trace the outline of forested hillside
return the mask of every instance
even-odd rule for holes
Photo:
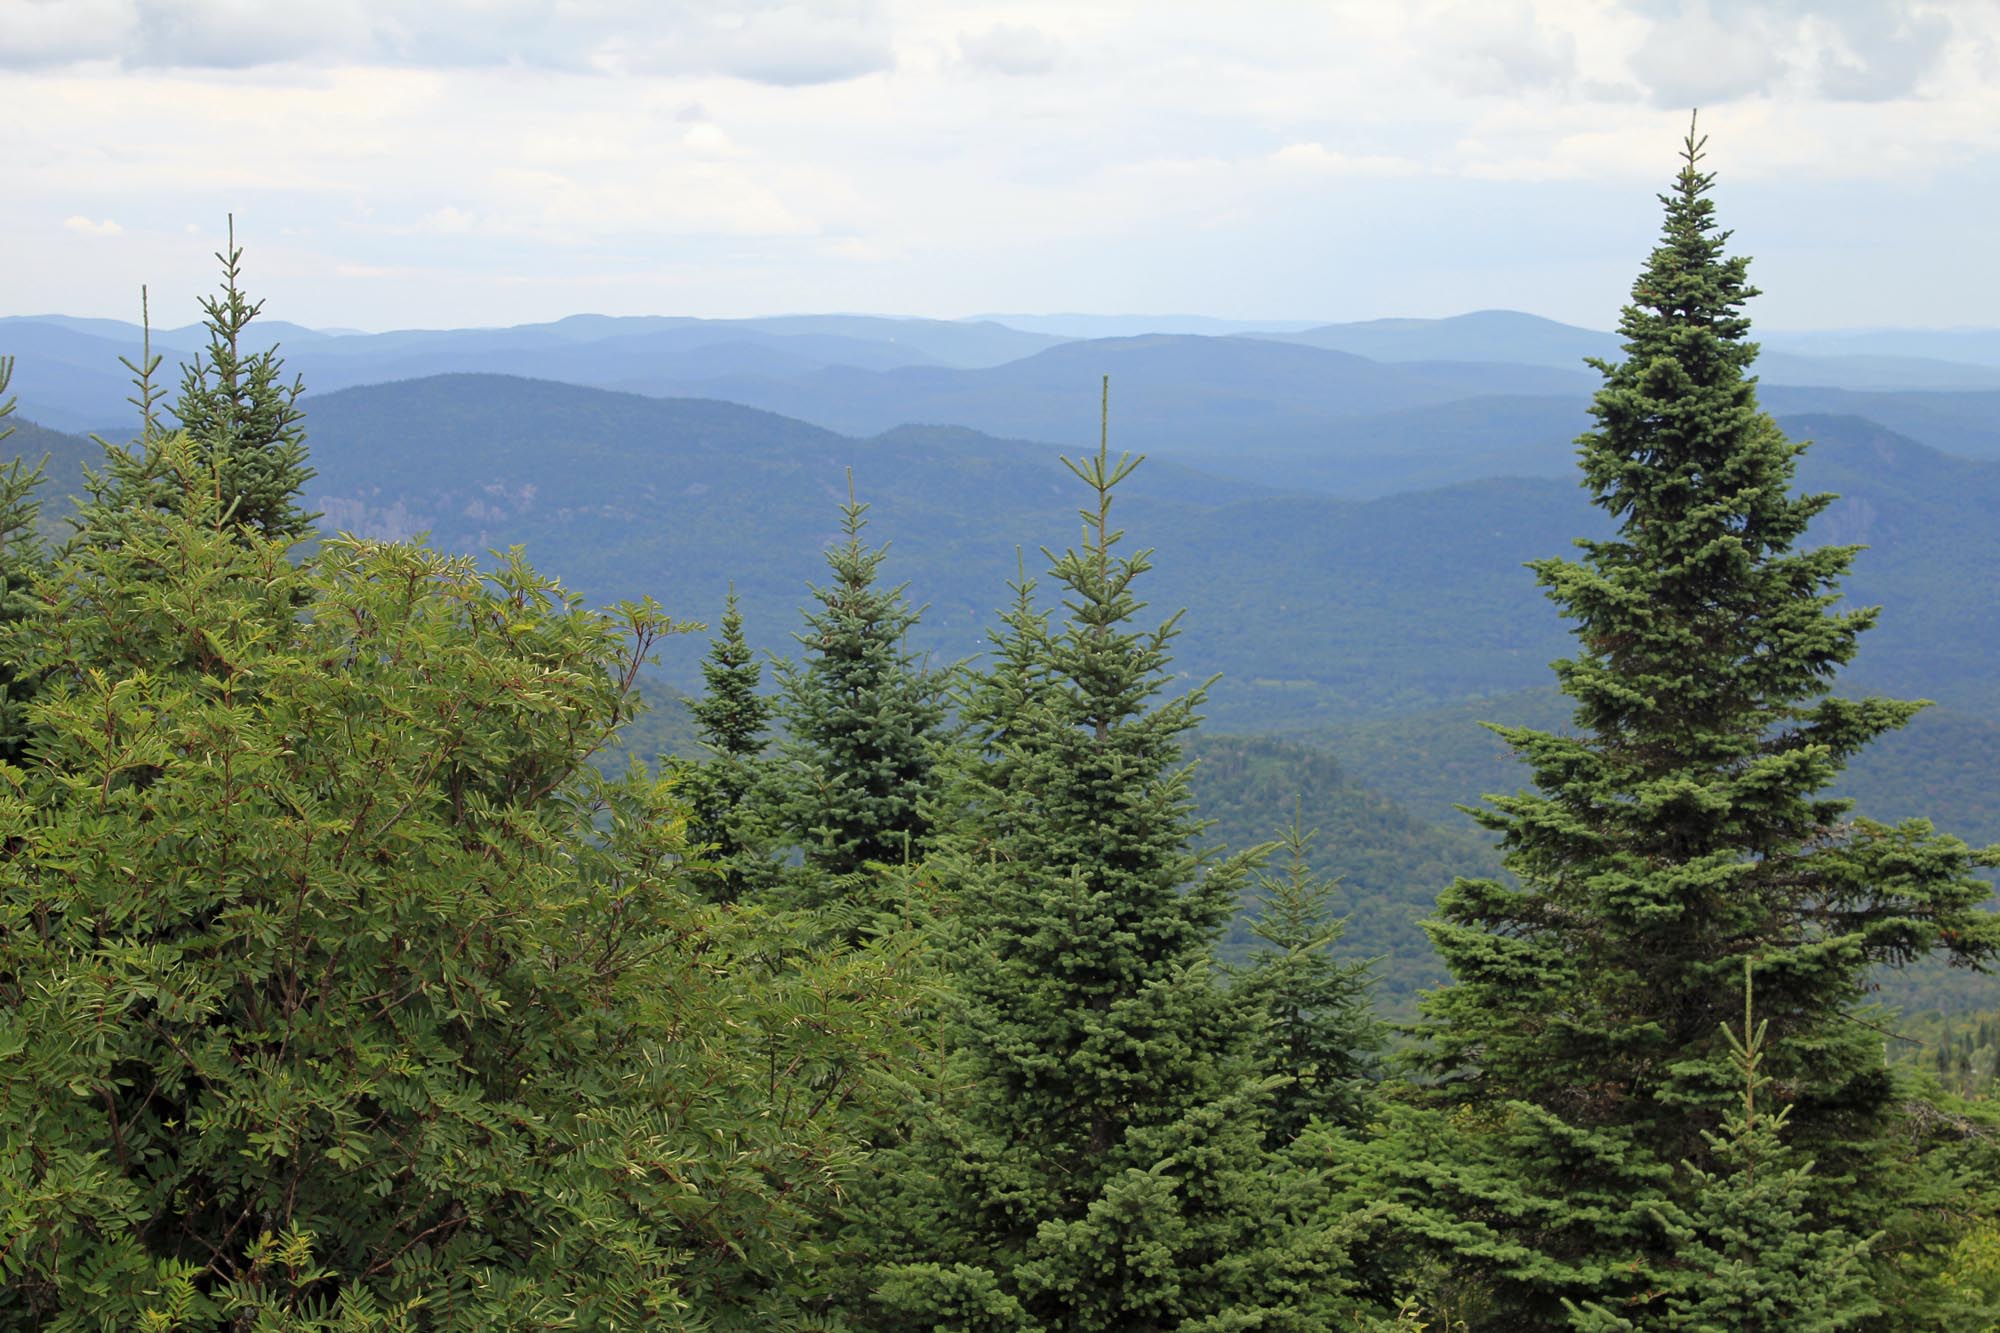
[[[1718,223],[1703,141],[1691,128],[1609,359],[1587,371],[1560,363],[1609,337],[1514,316],[1075,340],[991,322],[596,320],[459,333],[266,335],[232,232],[200,324],[158,338],[186,367],[143,376],[109,445],[29,427],[6,443],[51,460],[40,488],[9,472],[0,507],[0,1327],[356,1333],[533,1328],[1063,1333],[1990,1329],[2000,1298],[2000,1111],[1993,1105],[1996,801],[2000,450],[1980,447],[1988,375],[1868,344],[1837,372],[1893,392],[1761,388],[1747,265]],[[117,327],[44,318],[0,323],[32,348],[0,375],[64,426],[100,405]],[[690,373],[791,411],[559,381],[575,374],[658,389]]]
[[[471,553],[518,543],[592,597],[613,598],[675,585],[688,614],[713,618],[732,579],[742,593],[752,642],[783,651],[800,587],[835,528],[827,503],[844,492],[849,467],[919,600],[931,606],[918,640],[948,661],[975,652],[1020,546],[1029,551],[1063,540],[1072,525],[1052,449],[951,428],[907,428],[862,441],[727,404],[642,398],[526,381],[446,377],[310,398],[318,474],[307,492],[329,527],[388,537],[428,531],[439,545]],[[1227,731],[1287,729],[1424,708],[1540,684],[1563,643],[1563,626],[1519,569],[1599,524],[1570,483],[1503,478],[1355,503],[1300,492],[1284,470],[1239,483],[1157,462],[1135,479],[1128,505],[1162,537],[1161,601],[1190,608],[1181,661],[1192,676],[1223,672],[1209,715]],[[1954,578],[1994,578],[2000,547],[1982,513],[2000,500],[2000,469],[1941,455],[1854,418],[1786,419],[1817,444],[1804,458],[1803,484],[1843,493],[1814,535],[1870,544],[1847,587],[1854,600],[1890,608],[1852,676],[1860,685],[1917,692],[1982,715],[2000,715],[1986,658],[2000,642],[2000,611],[1953,596]],[[668,652],[667,672],[677,688],[692,688],[694,654]]]
[[[516,544],[591,598],[610,599],[676,587],[686,612],[714,621],[724,589],[737,588],[753,645],[788,655],[801,593],[838,526],[833,506],[851,469],[925,614],[912,640],[940,664],[975,658],[1017,553],[1061,540],[1068,525],[1067,478],[1047,447],[946,427],[905,427],[865,441],[724,402],[651,399],[540,381],[462,376],[407,381],[309,398],[316,475],[306,492],[326,528],[395,539],[425,533],[439,546],[472,554]],[[1272,471],[1285,493],[1154,462],[1128,485],[1127,513],[1164,543],[1158,601],[1190,608],[1176,660],[1190,680],[1221,673],[1206,710],[1215,730],[1293,734],[1318,748],[1272,752],[1295,793],[1337,789],[1409,815],[1408,831],[1359,830],[1356,807],[1310,816],[1352,902],[1371,908],[1342,944],[1343,956],[1383,955],[1384,996],[1398,1009],[1440,973],[1418,924],[1439,887],[1470,864],[1453,857],[1466,823],[1455,807],[1518,786],[1525,776],[1483,723],[1562,725],[1568,718],[1553,692],[1533,690],[1565,643],[1562,623],[1518,569],[1598,524],[1568,483],[1501,479],[1356,503],[1309,494],[1310,469]],[[2000,802],[1986,777],[2000,705],[1987,664],[2000,642],[2000,622],[1956,594],[1962,580],[2000,579],[2000,539],[1985,518],[2000,501],[1997,465],[1956,459],[1856,417],[1784,417],[1781,425],[1814,445],[1802,460],[1801,483],[1842,497],[1815,524],[1814,537],[1869,545],[1846,584],[1851,600],[1886,610],[1847,678],[1859,685],[1946,701],[1860,756],[1838,787],[1884,818],[1923,814],[1976,843],[2000,840]],[[632,748],[644,758],[692,745],[678,697],[697,687],[698,640],[667,644],[647,692],[665,703],[637,725]],[[1276,793],[1268,778],[1256,799],[1234,789],[1248,769],[1198,779],[1197,793],[1237,847],[1274,838],[1282,820],[1243,816]],[[1900,1002],[1991,1004],[1996,984],[1969,974],[1926,975],[1920,992],[1891,989]],[[50,494],[75,485],[90,442],[38,431],[28,447],[54,448]],[[1329,783],[1319,763],[1344,765],[1347,778]]]

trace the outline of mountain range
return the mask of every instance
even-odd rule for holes
[[[782,649],[823,546],[835,533],[849,468],[882,536],[895,542],[888,569],[929,605],[923,642],[947,659],[977,652],[1023,547],[1032,572],[1039,548],[1066,545],[1074,531],[1075,487],[1051,445],[992,437],[963,427],[905,427],[857,438],[763,411],[707,400],[666,400],[541,381],[466,374],[351,389],[308,399],[315,477],[307,496],[328,527],[397,538],[427,531],[439,545],[470,551],[523,543],[535,560],[601,600],[651,593],[680,613],[712,620],[732,579],[742,594],[754,641]],[[1168,455],[1143,467],[1119,503],[1134,542],[1161,547],[1151,593],[1161,605],[1189,607],[1178,657],[1193,676],[1223,672],[1213,711],[1229,730],[1301,729],[1422,709],[1541,684],[1568,634],[1521,567],[1605,526],[1567,477],[1494,477],[1361,500],[1299,487],[1297,475],[1259,481],[1195,469]],[[1802,484],[1843,495],[1815,527],[1817,539],[1868,544],[1847,587],[1851,599],[1888,608],[1849,677],[1859,685],[1937,698],[1972,715],[2000,717],[2000,687],[1989,667],[2000,638],[2000,597],[1964,595],[2000,582],[2000,462],[1947,455],[1858,416],[1783,417],[1793,435],[1818,440],[1803,458]],[[693,648],[668,657],[667,678],[680,687],[694,682]],[[78,441],[58,453],[81,461],[92,449]]]
[[[1040,328],[847,316],[737,321],[576,319],[518,329],[341,335],[258,322],[313,391],[304,401],[323,526],[471,551],[514,545],[596,601],[651,593],[675,615],[714,622],[733,582],[756,645],[783,654],[851,483],[871,508],[870,537],[892,542],[885,573],[928,607],[916,643],[940,662],[976,655],[1010,579],[1076,538],[1078,488],[1058,456],[1096,447],[1101,376],[1111,375],[1110,444],[1149,453],[1113,516],[1158,565],[1142,586],[1158,615],[1186,606],[1174,659],[1186,684],[1221,673],[1210,698],[1203,801],[1233,842],[1268,837],[1280,787],[1308,792],[1340,845],[1327,853],[1378,924],[1356,927],[1349,948],[1389,955],[1398,997],[1433,979],[1417,922],[1442,876],[1490,867],[1490,856],[1451,807],[1519,780],[1479,720],[1564,723],[1547,667],[1572,641],[1524,565],[1607,529],[1574,480],[1574,445],[1596,377],[1577,360],[1617,352],[1609,335],[1492,311],[1453,320],[1262,328],[1217,324],[1141,333],[1053,318]],[[1861,333],[1766,357],[1761,399],[1806,451],[1800,485],[1842,495],[1814,526],[1812,540],[1866,545],[1845,588],[1851,602],[1885,608],[1841,688],[1928,697],[1942,704],[1858,763],[1845,788],[1878,814],[1930,813],[1967,838],[2000,838],[1991,749],[2000,736],[2000,527],[2000,372],[1975,331],[1913,344]],[[118,354],[136,355],[135,330],[106,320],[0,319],[0,354],[19,353],[14,385],[29,424],[6,447],[50,459],[51,496],[73,493],[98,447],[53,425],[131,433]],[[698,683],[699,636],[668,643],[651,687],[663,700]],[[183,357],[206,335],[184,327],[154,333],[155,349]],[[685,743],[685,727],[663,725],[657,748]],[[1828,365],[1846,379],[1831,388],[1810,378]]]
[[[314,392],[443,373],[508,373],[660,395],[710,397],[768,408],[849,433],[873,433],[911,421],[969,425],[993,433],[1068,443],[1090,428],[1072,401],[1098,373],[1131,380],[1120,400],[1151,448],[1185,448],[1216,455],[1270,449],[1309,454],[1362,418],[1497,396],[1560,396],[1580,402],[1595,381],[1584,359],[1619,355],[1616,336],[1515,312],[1487,311],[1438,320],[1386,320],[1310,326],[1190,318],[1068,317],[944,321],[853,315],[805,315],[733,320],[580,315],[550,323],[503,328],[332,334],[268,320],[255,325]],[[102,431],[127,417],[128,375],[119,360],[141,360],[142,329],[115,320],[14,315],[0,320],[0,353],[17,356],[24,413],[48,427]],[[1905,345],[1886,335],[1801,335],[1807,353],[1781,345],[1767,349],[1762,368],[1769,384],[1859,391],[2000,390],[2000,334],[1931,333]],[[169,384],[206,335],[198,324],[153,331]]]

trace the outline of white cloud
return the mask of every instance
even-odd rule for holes
[[[1632,67],[1659,104],[1678,107],[1714,104],[1766,92],[1787,70],[1784,43],[1766,15],[1740,11],[1732,22],[1712,14],[1706,0],[1696,0],[1672,19],[1658,23],[1632,58]]]
[[[1904,229],[1973,224],[2000,156],[2000,5],[1648,0],[1245,0],[1229,9],[1128,0],[563,0],[330,0],[311,9],[240,0],[0,0],[0,122],[34,126],[14,147],[0,236],[26,248],[62,242],[91,261],[17,265],[0,278],[0,310],[78,305],[122,312],[139,280],[205,291],[220,217],[233,208],[274,314],[354,325],[550,317],[592,302],[625,311],[866,308],[928,313],[1048,304],[1339,317],[1380,284],[1388,307],[1477,274],[1535,272],[1538,287],[1476,298],[1567,313],[1616,307],[1632,218],[1644,220],[1697,90],[1723,182],[1802,201],[1786,237],[1878,213],[1884,248]],[[2000,303],[2000,278],[1966,252],[1964,282],[1924,295],[1969,322]],[[70,213],[124,224],[115,247],[49,227]],[[1561,279],[1581,239],[1614,249],[1594,277]],[[1545,242],[1559,251],[1541,268],[1521,257]],[[198,239],[175,234],[186,218],[206,219]]]
[[[119,42],[128,38],[135,21],[130,0],[0,0],[0,66],[26,68],[112,58]]]
[[[1427,37],[1454,87],[1472,96],[1512,96],[1563,88],[1576,78],[1578,71],[1577,37],[1559,22],[1544,21],[1530,0],[1489,0],[1481,4],[1453,6],[1434,15]]]
[[[64,226],[70,231],[89,236],[116,236],[122,234],[123,230],[119,223],[111,219],[94,220],[83,215],[74,215],[65,219]]]
[[[1873,102],[1914,94],[1943,56],[1952,34],[1951,24],[1942,12],[1919,13],[1910,4],[1863,7],[1836,18],[1816,18],[1811,25],[1823,31],[1814,72],[1819,89],[1829,98]]]
[[[1282,167],[1322,173],[1352,175],[1412,175],[1424,170],[1420,163],[1394,156],[1371,154],[1354,155],[1331,151],[1315,140],[1290,144],[1270,154],[1270,161]]]
[[[682,145],[698,157],[713,159],[741,158],[744,154],[743,150],[719,127],[711,123],[702,123],[691,126],[681,137]]]
[[[520,67],[678,75],[718,74],[779,87],[842,81],[889,68],[894,59],[886,25],[871,0],[743,0],[726,10],[702,0],[581,0],[557,6],[533,0],[324,0],[278,4],[269,0],[0,0],[0,65],[28,68],[108,61],[129,68],[240,70],[285,64],[335,65],[348,62],[434,68]]]
[[[651,18],[625,21],[603,35],[590,56],[601,69],[652,75],[723,74],[757,83],[791,87],[841,82],[890,69],[895,61],[886,26],[870,4],[829,0],[818,5],[758,4],[722,12],[698,3],[669,4],[651,12]]]
[[[443,236],[463,236],[471,233],[478,227],[479,219],[474,213],[452,206],[446,206],[426,214],[418,220],[415,230],[422,233]]]
[[[1873,0],[1860,4],[1814,4],[1797,0],[1675,0],[1659,6],[1648,33],[1633,54],[1632,68],[1659,104],[1670,106],[1707,105],[1744,98],[1786,95],[1868,102],[1915,96],[1945,55],[1954,32],[1953,17],[1974,22],[1986,4],[1965,4],[1951,10],[1907,0]]]
[[[1061,54],[1061,45],[1043,29],[1020,23],[999,23],[980,31],[960,34],[957,44],[961,61],[970,68],[1013,76],[1044,75],[1054,69]]]

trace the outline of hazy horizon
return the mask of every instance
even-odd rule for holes
[[[583,308],[548,318],[469,324],[434,323],[378,326],[316,325],[267,307],[256,326],[293,325],[327,336],[359,336],[419,332],[470,332],[548,325],[576,319],[692,319],[716,322],[821,318],[853,318],[955,323],[996,323],[1028,332],[1046,331],[1041,326],[1098,320],[1132,325],[1129,331],[1058,334],[1078,339],[1131,337],[1146,333],[1228,335],[1235,332],[1296,331],[1347,324],[1447,321],[1468,316],[1495,314],[1522,315],[1592,332],[1615,332],[1616,316],[1592,324],[1566,321],[1536,311],[1502,307],[1461,310],[1433,316],[1395,314],[1349,319],[1313,318],[1229,318],[1186,311],[1165,313],[1065,310],[932,315],[905,315],[865,309],[820,310],[808,309],[779,310],[757,315],[691,315],[670,311],[646,311],[621,314]],[[1991,322],[1950,325],[1882,324],[1797,328],[1759,324],[1754,335],[1761,339],[1897,333],[1962,334],[2000,332],[2000,317]],[[0,320],[105,320],[140,328],[140,319],[115,313],[104,314],[64,309],[0,311]],[[151,328],[157,333],[200,328],[200,318],[164,318],[156,302]]]
[[[2000,306],[2000,270],[1984,257],[2000,179],[2000,0],[1945,5],[1914,0],[1520,0],[1516,3],[1254,3],[1228,11],[1113,1],[863,0],[544,4],[507,0],[248,7],[229,0],[0,0],[0,112],[25,133],[0,198],[0,235],[19,261],[0,274],[0,311],[136,319],[140,284],[150,285],[158,323],[185,323],[212,281],[226,213],[234,212],[249,285],[275,319],[357,329],[504,327],[585,311],[727,317],[828,310],[949,319],[985,310],[1194,311],[1220,318],[1331,322],[1516,308],[1591,329],[1610,326],[1658,227],[1654,194],[1671,180],[1691,107],[1700,106],[1720,215],[1765,293],[1750,310],[1760,327],[1791,330],[1990,327]]]

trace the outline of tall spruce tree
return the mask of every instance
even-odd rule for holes
[[[1790,494],[1797,446],[1758,408],[1750,366],[1747,260],[1726,255],[1702,163],[1704,143],[1691,128],[1656,247],[1620,320],[1625,358],[1596,364],[1604,377],[1580,449],[1585,486],[1619,526],[1611,540],[1580,542],[1582,559],[1537,562],[1538,579],[1578,629],[1579,654],[1554,666],[1575,707],[1576,735],[1499,729],[1532,770],[1536,790],[1496,799],[1477,818],[1499,835],[1516,883],[1461,880],[1443,894],[1431,935],[1457,983],[1426,1000],[1427,1057],[1445,1099],[1470,1107],[1484,1128],[1456,1164],[1406,1165],[1404,1178],[1429,1199],[1428,1233],[1494,1282],[1493,1328],[1560,1326],[1564,1296],[1619,1308],[1644,1300],[1676,1262],[1671,1243],[1646,1221],[1648,1200],[1673,1197],[1675,1163],[1717,1170],[1716,1131],[1737,1094],[1728,1045],[1720,1038],[1745,958],[1757,959],[1772,1085],[1794,1107],[1791,1130],[1821,1166],[1808,1211],[1867,1233],[1890,1202],[1880,1136],[1893,1098],[1878,1034],[1853,1019],[1874,968],[1944,950],[1957,962],[1989,960],[2000,946],[2000,919],[1978,910],[1989,889],[1973,872],[1984,858],[1918,820],[1884,827],[1819,794],[1868,741],[1909,721],[1919,703],[1828,698],[1829,683],[1877,612],[1836,606],[1855,547],[1800,548],[1808,523],[1833,497]]]
[[[705,758],[676,765],[678,781],[689,809],[689,843],[708,848],[707,859],[713,868],[712,895],[719,901],[737,901],[747,889],[764,882],[769,865],[751,798],[759,786],[760,766],[772,706],[761,693],[762,671],[745,638],[737,597],[732,585],[717,636],[703,662],[704,694],[687,702]]]
[[[836,894],[835,882],[873,863],[895,864],[922,857],[930,839],[936,766],[945,717],[943,676],[924,667],[905,642],[921,613],[904,598],[905,586],[882,587],[877,579],[888,548],[865,545],[867,505],[855,500],[850,473],[848,501],[841,508],[843,539],[826,552],[832,581],[811,591],[819,607],[806,613],[804,631],[794,636],[804,649],[803,664],[778,663],[779,714],[787,733],[782,816],[805,859],[808,900]]]
[[[948,1039],[957,1063],[916,1142],[886,1159],[876,1327],[1067,1331],[1326,1327],[1344,1304],[1340,1247],[1329,1230],[1309,1225],[1298,1173],[1281,1171],[1264,1149],[1269,1090],[1248,1005],[1215,983],[1209,953],[1234,907],[1245,869],[1242,859],[1207,864],[1192,848],[1197,832],[1180,740],[1195,723],[1202,690],[1161,703],[1177,616],[1141,629],[1135,584],[1151,565],[1148,554],[1123,555],[1109,517],[1113,491],[1137,462],[1097,456],[1072,468],[1091,490],[1085,544],[1053,560],[1068,619],[1051,633],[1029,605],[1024,579],[976,723],[988,763],[973,772],[971,837],[952,841],[931,863],[957,890],[959,937],[952,952],[961,1002]]]

